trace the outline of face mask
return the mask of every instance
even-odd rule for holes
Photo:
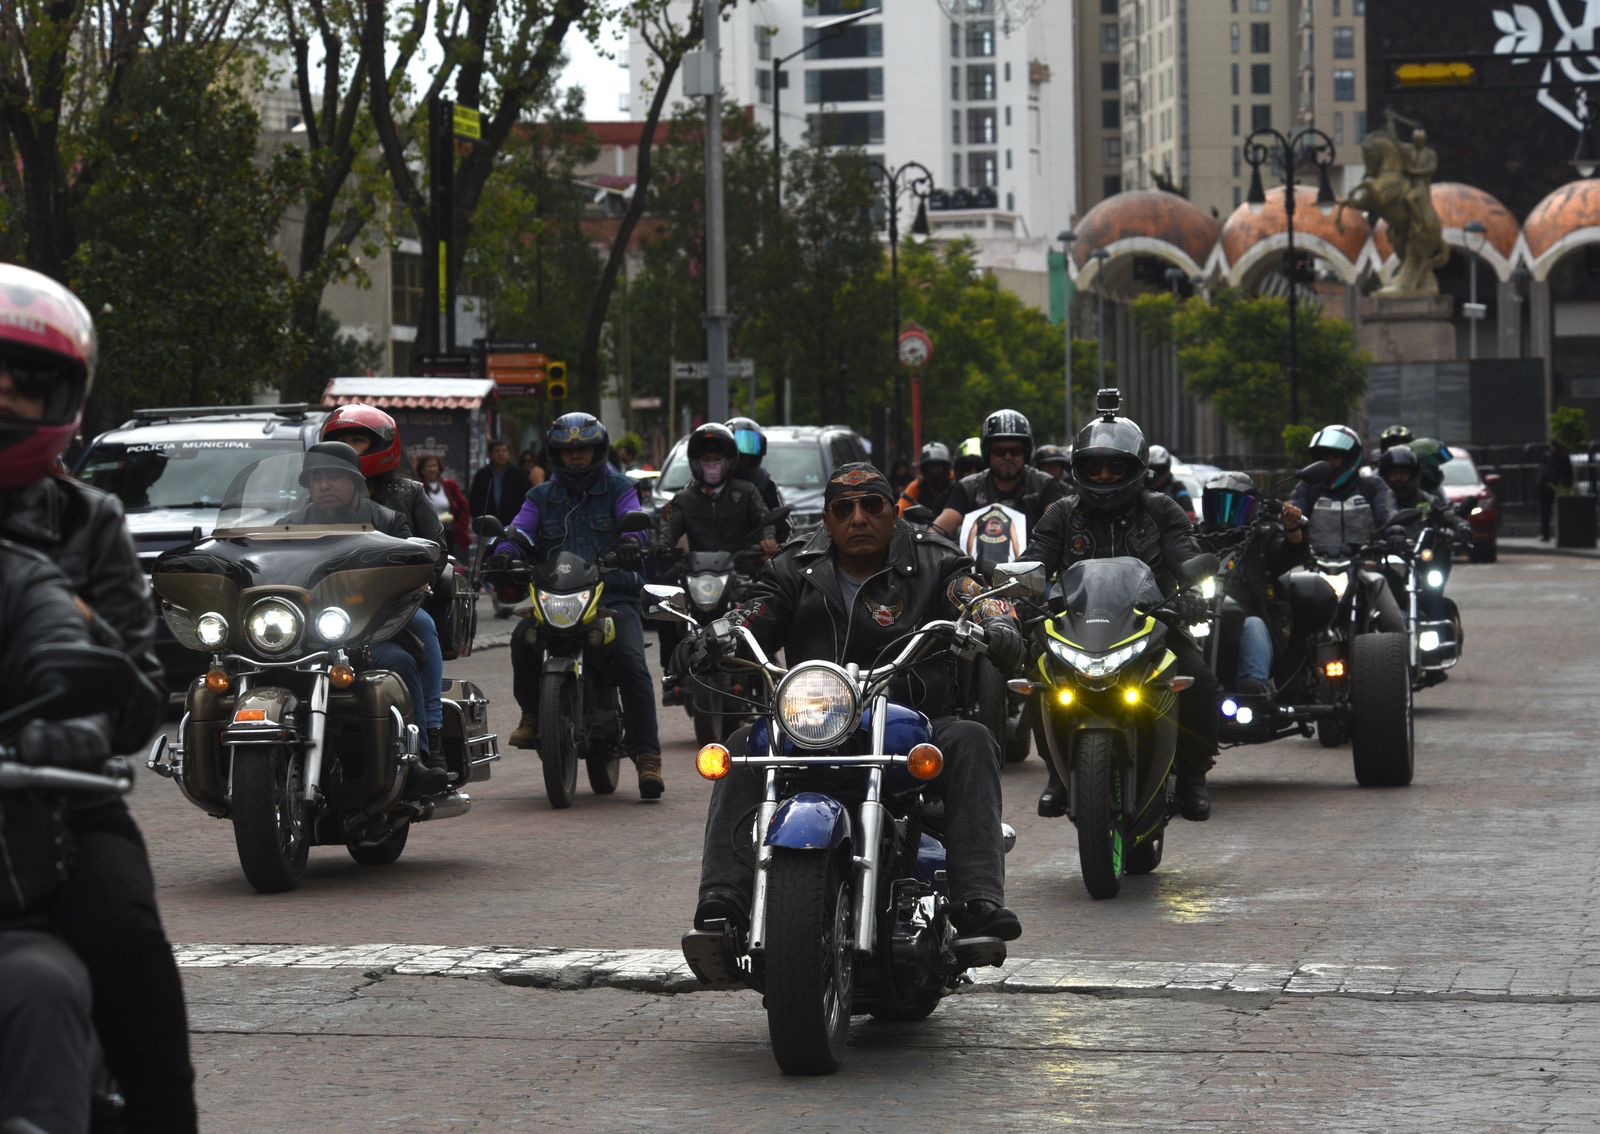
[[[701,479],[703,483],[713,486],[720,484],[725,473],[726,463],[723,459],[716,460],[702,460],[700,464]]]

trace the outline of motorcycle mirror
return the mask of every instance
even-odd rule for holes
[[[120,650],[80,643],[49,643],[33,647],[29,653],[30,687],[40,694],[56,691],[56,696],[33,710],[32,715],[48,720],[62,720],[116,707],[126,702],[135,689],[144,679],[128,656]]]
[[[618,525],[618,530],[624,533],[648,531],[653,528],[653,521],[648,513],[641,511],[631,511],[622,516]]]
[[[487,537],[502,537],[505,533],[504,526],[496,516],[484,514],[474,517],[472,521],[472,529],[476,534]]]
[[[932,510],[924,505],[913,505],[902,514],[902,518],[908,522],[925,525],[931,524],[936,518]]]
[[[793,510],[792,505],[785,504],[764,514],[761,522],[762,526],[774,524],[790,515]]]
[[[1219,557],[1215,554],[1207,552],[1195,557],[1182,564],[1179,570],[1180,580],[1185,587],[1197,585],[1206,579],[1216,575],[1221,566]]]
[[[1296,474],[1296,478],[1310,484],[1322,484],[1330,479],[1332,472],[1332,467],[1328,462],[1319,460],[1312,463],[1299,470]]]
[[[1013,584],[1016,590],[1029,598],[1038,599],[1044,597],[1047,587],[1047,581],[1043,563],[1039,561],[1020,560],[995,565],[994,574],[997,582]]]
[[[646,605],[643,614],[648,619],[664,621],[676,620],[670,612],[687,613],[688,605],[685,591],[682,587],[662,584],[646,584],[643,588],[646,595],[655,601]]]

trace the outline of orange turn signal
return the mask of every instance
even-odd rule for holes
[[[236,712],[233,719],[235,723],[260,722],[266,722],[266,712],[262,709],[246,709]]]
[[[349,664],[336,664],[329,670],[330,684],[337,689],[346,689],[355,683],[355,672]]]
[[[231,688],[231,681],[226,671],[219,668],[213,668],[207,671],[205,682],[208,691],[215,693],[225,693]]]
[[[697,755],[696,766],[698,772],[702,777],[712,781],[722,779],[729,773],[731,766],[731,759],[729,751],[723,744],[707,744],[700,749]]]
[[[942,772],[943,762],[942,752],[935,745],[924,743],[913,747],[907,757],[907,767],[912,775],[921,780],[932,780]]]
[[[1325,673],[1328,678],[1341,678],[1345,676],[1346,668],[1344,661],[1336,659],[1327,663],[1325,667]]]

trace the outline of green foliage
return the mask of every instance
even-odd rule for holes
[[[215,82],[217,71],[209,48],[175,47],[148,51],[128,74],[122,95],[95,140],[93,158],[100,171],[78,215],[80,240],[72,262],[72,284],[98,320],[101,346],[100,379],[95,391],[96,417],[103,422],[136,406],[241,402],[275,381],[286,346],[286,276],[272,245],[284,202],[255,160],[258,123],[252,108],[229,86]]]
[[[1550,418],[1550,436],[1552,441],[1560,444],[1570,451],[1577,451],[1586,446],[1590,438],[1590,432],[1585,409],[1564,406],[1556,408]]]
[[[319,402],[330,379],[343,376],[360,376],[375,372],[383,364],[384,352],[381,344],[341,333],[338,321],[331,312],[321,308],[318,312],[315,331],[307,351],[303,380],[284,388],[281,394],[289,401]]]
[[[1288,305],[1282,298],[1249,296],[1231,289],[1215,293],[1210,301],[1193,297],[1178,306],[1172,322],[1179,348],[1179,362],[1188,389],[1215,407],[1223,418],[1264,452],[1283,444],[1283,426],[1290,419]],[[1346,419],[1365,391],[1368,359],[1356,347],[1353,328],[1343,321],[1326,317],[1315,303],[1301,303],[1297,313],[1298,371],[1302,421],[1321,423]],[[1145,311],[1154,311],[1155,303],[1145,303]]]
[[[1304,424],[1288,424],[1283,427],[1282,436],[1285,455],[1291,464],[1305,459],[1311,440],[1321,426]]]

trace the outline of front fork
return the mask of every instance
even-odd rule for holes
[[[308,805],[320,804],[320,778],[324,752],[328,705],[331,688],[329,674],[325,669],[311,673],[312,685],[309,697],[307,727],[300,740],[304,762],[303,798]],[[233,796],[233,763],[241,746],[240,742],[229,743],[229,754],[227,798],[231,801]],[[237,696],[239,702],[243,701],[250,688],[250,675],[240,675]]]

